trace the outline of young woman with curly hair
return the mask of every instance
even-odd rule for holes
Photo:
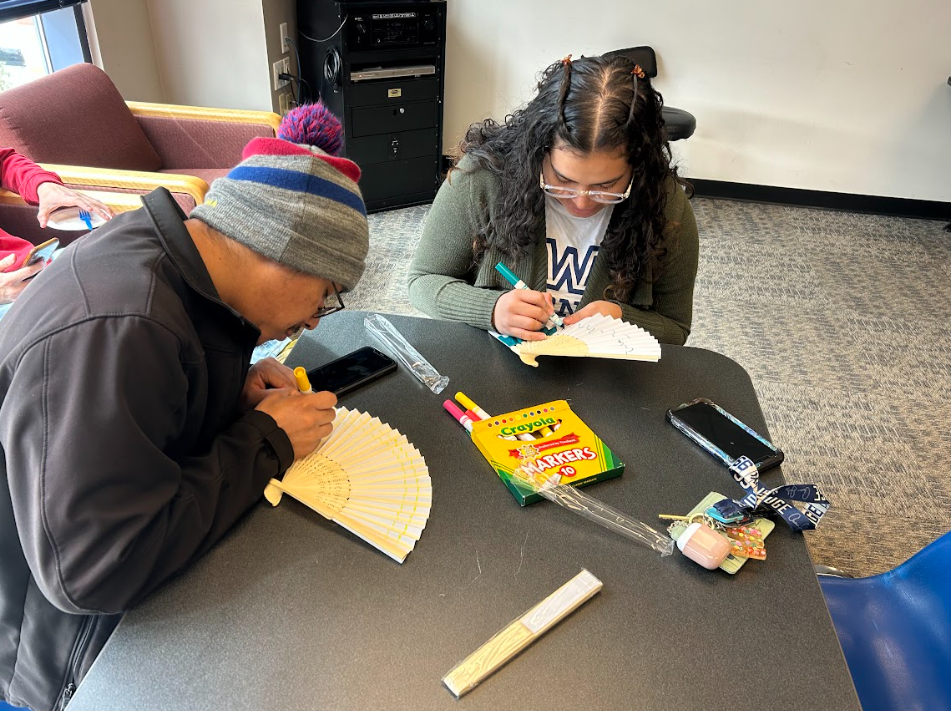
[[[430,316],[460,321],[523,339],[542,340],[541,329],[552,313],[564,316],[566,325],[599,312],[648,329],[660,342],[683,344],[690,331],[699,242],[693,213],[671,157],[661,113],[662,99],[638,67],[625,58],[588,57],[571,62],[570,56],[545,70],[534,99],[500,123],[491,119],[472,125],[460,147],[463,156],[436,195],[409,273],[410,302]],[[531,290],[514,290],[494,268],[503,261]]]

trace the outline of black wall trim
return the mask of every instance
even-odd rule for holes
[[[686,178],[694,187],[698,197],[732,199],[737,200],[778,204],[926,219],[951,220],[951,202],[945,202],[885,197],[737,183],[712,180]]]

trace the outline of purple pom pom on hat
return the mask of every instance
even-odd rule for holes
[[[278,133],[278,137],[296,144],[315,146],[333,156],[339,155],[339,151],[343,143],[343,129],[339,121],[321,102],[311,104],[304,104],[290,111],[282,120]]]

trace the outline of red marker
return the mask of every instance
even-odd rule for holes
[[[471,437],[473,420],[457,406],[452,401],[448,399],[444,401],[443,406],[466,430]]]

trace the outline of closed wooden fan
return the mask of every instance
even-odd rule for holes
[[[431,509],[432,493],[431,481],[423,455],[401,433],[369,414],[338,407],[333,432],[314,451],[291,466],[281,480],[272,479],[263,493],[270,503],[276,507],[285,493],[343,527],[401,563],[413,549],[425,526]]]
[[[590,357],[647,361],[659,361],[661,354],[660,345],[654,336],[643,329],[610,316],[597,314],[581,320],[540,341],[523,341],[511,347],[525,363],[537,368],[537,357],[543,355],[577,357]]]

